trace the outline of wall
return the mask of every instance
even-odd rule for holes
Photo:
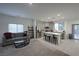
[[[66,26],[65,27],[65,31],[66,29],[67,34],[72,33],[72,24],[79,24],[79,20],[74,20],[76,19],[72,20],[65,21]]]
[[[65,20],[64,23],[64,29],[66,33],[66,38],[70,37],[69,36],[69,34],[72,34],[72,24],[79,24],[79,20],[77,19],[78,20],[73,19],[71,20]]]
[[[8,24],[15,24],[13,23],[18,24],[24,24],[24,31],[28,29],[26,28],[30,25],[33,25],[33,23],[31,19],[29,19],[18,17],[11,16],[2,14],[0,14],[0,37],[1,38],[3,33],[8,31]],[[1,43],[1,39],[0,39],[0,43]]]
[[[39,30],[44,30],[46,26],[49,26],[51,30],[52,29],[53,31],[54,23],[51,23],[42,21],[37,21],[37,26]]]
[[[44,22],[38,21],[37,19],[37,28],[40,30],[44,30]]]

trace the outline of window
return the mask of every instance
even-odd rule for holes
[[[58,31],[58,23],[55,23],[55,30]]]
[[[64,23],[62,22],[61,24],[60,22],[58,26],[60,31],[64,30]]]
[[[10,32],[15,33],[19,32],[23,32],[23,24],[10,24],[8,25],[9,31]]]
[[[73,24],[72,28],[73,38],[75,39],[79,39],[79,24]]]
[[[63,31],[64,29],[64,23],[62,22],[60,23],[55,23],[55,30],[58,31]]]

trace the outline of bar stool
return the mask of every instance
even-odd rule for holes
[[[53,43],[53,37],[54,36],[50,35],[50,43]]]
[[[51,39],[51,35],[49,33],[47,36],[47,41],[49,41],[50,43]]]
[[[54,34],[53,37],[53,42],[54,44],[58,44],[58,40],[56,36]]]
[[[46,41],[46,35],[44,33],[44,38]]]

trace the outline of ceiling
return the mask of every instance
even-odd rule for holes
[[[66,20],[79,19],[79,4],[75,3],[76,4],[70,3],[72,4],[64,3],[35,3],[31,4],[27,3],[9,3],[11,4],[5,3],[6,4],[1,3],[0,6],[0,13],[7,14],[7,15],[16,16],[28,18],[33,19],[48,20],[52,21],[53,19],[53,21],[58,20],[64,20],[62,19]]]

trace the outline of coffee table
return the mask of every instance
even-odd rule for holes
[[[14,41],[14,44],[15,48],[21,48],[27,45],[25,40],[21,40],[19,41]]]

